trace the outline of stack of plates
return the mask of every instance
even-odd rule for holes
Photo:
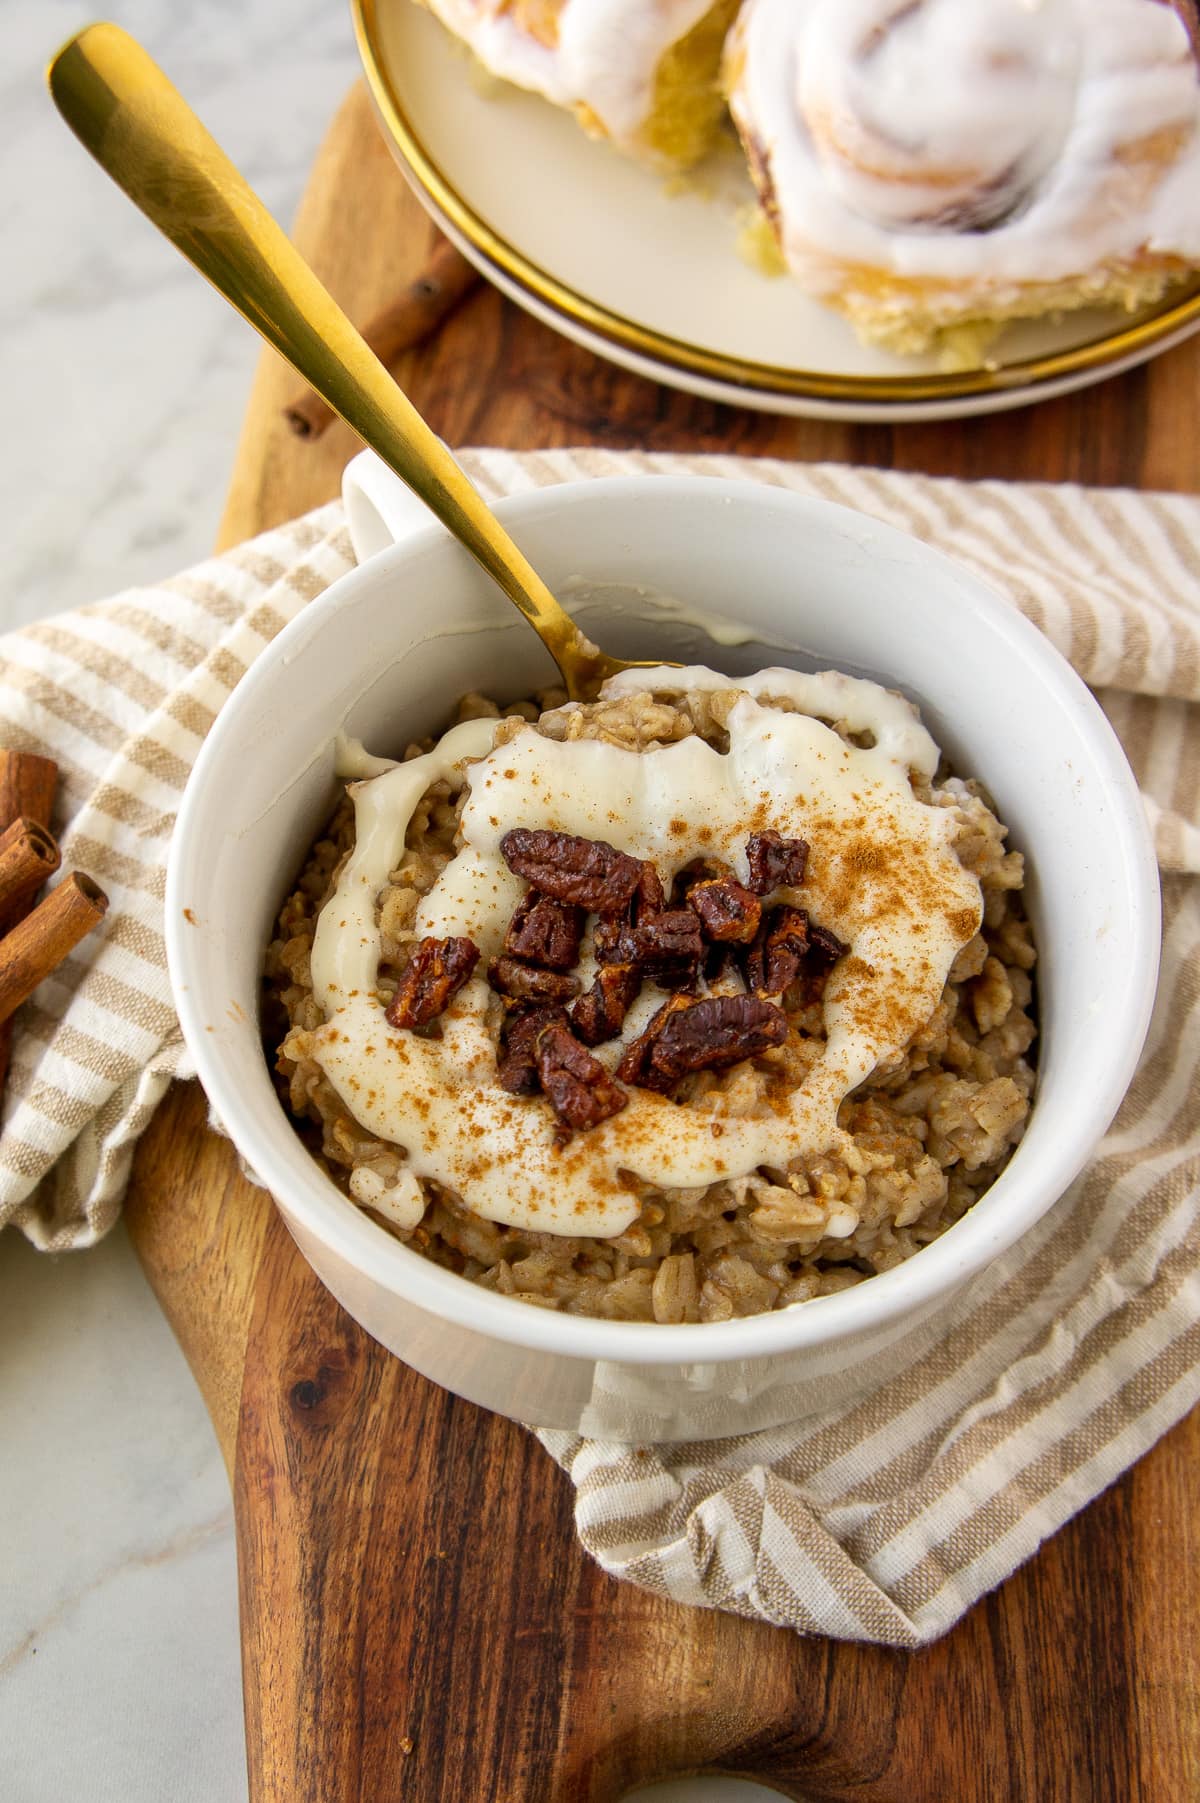
[[[489,279],[541,320],[597,353],[637,372],[718,401],[813,417],[889,422],[962,416],[1006,409],[1079,388],[1144,361],[1200,329],[1200,283],[1135,316],[1091,310],[1005,328],[985,369],[940,373],[933,358],[902,358],[862,345],[841,317],[806,297],[785,277],[770,279],[737,254],[738,230],[754,199],[740,155],[718,156],[695,178],[673,183],[586,137],[569,116],[533,96],[488,80],[431,15],[411,0],[353,0],[359,45],[374,102],[399,163],[438,223]]]

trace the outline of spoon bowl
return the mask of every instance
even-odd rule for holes
[[[417,496],[490,575],[545,642],[572,699],[591,699],[609,676],[634,665],[600,651],[576,626],[475,489],[440,438],[429,427],[157,64],[131,36],[110,22],[92,25],[70,39],[49,65],[47,80],[55,106],[82,143],[127,196]]]

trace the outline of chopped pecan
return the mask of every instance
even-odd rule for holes
[[[688,961],[676,963],[664,963],[658,968],[646,967],[646,974],[656,986],[666,991],[695,996],[700,987],[701,963]]]
[[[803,883],[810,846],[802,839],[784,837],[773,831],[750,834],[745,846],[749,868],[749,886],[758,896],[765,896],[780,886],[796,886]]]
[[[516,828],[504,834],[499,847],[509,867],[543,894],[600,913],[615,913],[626,906],[635,891],[644,867],[641,862],[606,843],[551,830]]]
[[[508,926],[504,943],[505,952],[532,963],[558,970],[570,970],[577,963],[584,921],[583,909],[530,889],[518,905]]]
[[[749,988],[761,995],[780,995],[793,983],[804,969],[809,945],[809,926],[807,914],[803,910],[784,905],[765,915],[747,958],[746,976]]]
[[[632,917],[637,920],[646,915],[660,912],[666,907],[666,895],[656,867],[652,862],[643,861],[635,890],[631,899]]]
[[[819,1000],[831,967],[850,949],[832,931],[814,924],[803,910],[783,906],[764,916],[759,932],[747,955],[745,973],[748,987],[760,995],[782,995],[799,977],[805,980],[805,1001]]]
[[[703,948],[697,919],[687,907],[668,906],[665,891],[654,864],[644,861],[635,890],[625,910],[619,915],[605,914],[594,929],[593,950],[600,965],[635,965],[640,975],[651,977],[663,987],[695,987]]]
[[[759,927],[762,909],[760,899],[730,876],[701,880],[694,884],[688,892],[688,905],[699,917],[705,937],[713,942],[748,943],[753,939]]]
[[[603,964],[598,970],[591,988],[572,1004],[570,1012],[572,1030],[585,1045],[594,1046],[614,1037],[619,1033],[627,1012],[641,986],[641,973],[631,964]]]
[[[665,986],[688,985],[695,982],[704,948],[699,919],[689,907],[644,915],[635,924],[601,922],[597,927],[593,943],[598,962],[602,964],[634,964],[642,972]]]
[[[811,954],[818,964],[831,965],[847,953],[851,948],[829,929],[813,924],[810,919],[808,926],[808,934]]]
[[[726,984],[731,978],[739,978],[738,991],[740,992],[744,978],[744,970],[735,953],[745,949],[726,943],[715,942],[708,947],[701,972],[710,990]]]
[[[592,949],[598,963],[614,965],[630,962],[628,936],[631,930],[628,919],[619,917],[611,919],[600,919],[594,928]]]
[[[693,888],[700,882],[732,876],[732,872],[729,866],[714,858],[698,857],[683,866],[676,872],[671,889],[670,906],[677,907],[687,905]]]
[[[471,975],[478,961],[480,951],[469,938],[456,936],[442,939],[430,935],[419,942],[400,977],[395,994],[386,1010],[387,1023],[398,1028],[412,1028],[426,1025],[438,1016]]]
[[[537,1093],[540,1087],[535,1048],[538,1032],[552,1024],[567,1025],[565,1010],[553,1005],[515,1008],[509,1016],[504,1029],[504,1055],[498,1066],[498,1079],[502,1087],[514,1094],[529,1095]]]
[[[849,946],[843,942],[830,930],[814,924],[810,920],[808,930],[809,942],[804,979],[803,999],[807,1005],[822,1000],[828,978],[836,962],[850,950]]]
[[[722,1068],[756,1056],[783,1043],[788,1033],[788,1020],[779,1006],[762,998],[749,996],[705,997],[670,1013],[653,1039],[649,1059],[649,1075],[658,1082],[672,1083],[684,1074],[707,1068]]]
[[[683,967],[695,969],[703,953],[703,943],[699,919],[690,908],[665,910],[638,921],[630,930],[629,937],[632,950],[632,960],[652,975],[673,973]]]
[[[577,977],[527,964],[506,953],[492,960],[488,968],[488,983],[500,994],[516,1000],[550,1002],[564,1002],[579,994],[581,985]]]
[[[652,1071],[651,1062],[654,1045],[673,1014],[689,1005],[686,997],[674,996],[656,1012],[641,1035],[626,1047],[616,1067],[615,1075],[624,1082],[654,1089],[665,1090],[670,1087],[670,1079],[657,1075]]]
[[[537,1066],[542,1087],[559,1121],[569,1130],[582,1130],[594,1127],[626,1107],[630,1098],[612,1079],[602,1065],[563,1025],[551,1024],[538,1030],[535,1043]]]
[[[713,858],[701,857],[693,860],[676,873],[671,890],[671,907],[690,906],[700,919],[705,938],[710,941],[704,957],[703,974],[708,981],[721,980],[729,969],[733,945],[751,941],[761,919],[761,902],[739,883],[729,866]]]
[[[617,962],[628,961],[627,955],[618,949],[623,937],[635,923],[646,920],[661,913],[666,906],[666,895],[655,865],[648,861],[641,864],[637,883],[626,905],[618,911],[603,911],[595,929],[594,945],[597,957],[602,961]]]

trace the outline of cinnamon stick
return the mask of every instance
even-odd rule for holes
[[[34,753],[0,749],[0,829],[8,829],[14,821],[22,817],[48,829],[53,814],[59,769],[54,761]],[[0,1021],[0,1097],[5,1086],[11,1054],[12,1020]],[[26,897],[13,902],[0,915],[0,934],[7,933],[28,911],[33,895],[31,891]]]
[[[32,753],[10,750],[0,750],[0,830],[8,828],[15,819],[24,817],[46,827],[50,826],[57,786],[58,768],[54,760]]]
[[[57,843],[47,828],[30,819],[18,818],[0,836],[0,933],[4,930],[3,923],[11,919],[12,924],[26,910],[36,890],[58,870],[61,858]]]
[[[73,871],[0,941],[0,1021],[6,1021],[48,975],[57,969],[83,937],[99,923],[108,908],[108,897],[89,877]]]
[[[482,277],[450,241],[440,236],[422,273],[395,300],[368,323],[362,334],[368,346],[385,366],[390,364],[403,352],[430,336]],[[310,388],[302,391],[284,410],[285,418],[298,437],[317,438],[325,431],[335,415],[326,402]]]

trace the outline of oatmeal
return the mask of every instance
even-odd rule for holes
[[[906,700],[858,678],[769,670],[738,682],[698,669],[623,672],[594,703],[522,708],[506,719],[474,697],[457,727],[394,767],[371,761],[282,911],[267,977],[290,1022],[278,1059],[292,1111],[317,1129],[320,1157],[349,1194],[413,1247],[472,1280],[542,1306],[648,1321],[716,1320],[782,1306],[856,1283],[910,1255],[953,1223],[998,1174],[1022,1131],[1032,1088],[1032,947],[1020,899],[1022,864],[975,785],[939,775],[939,751]]]

